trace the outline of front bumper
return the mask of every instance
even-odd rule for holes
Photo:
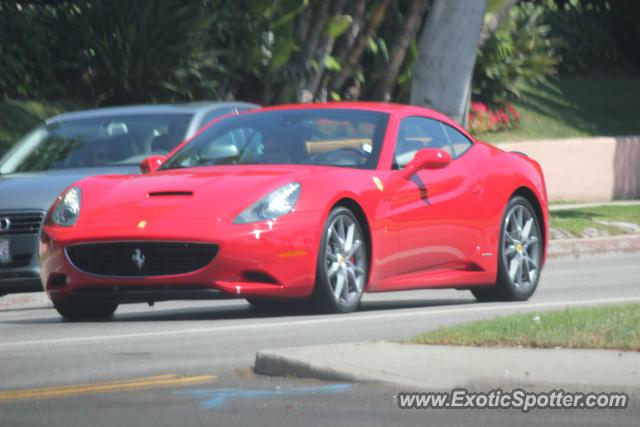
[[[49,297],[54,301],[73,298],[91,298],[114,299],[120,302],[151,302],[178,299],[198,299],[240,297],[300,298],[310,295],[314,287],[318,245],[321,232],[320,214],[316,212],[295,212],[273,221],[253,224],[235,224],[204,220],[180,221],[180,227],[175,220],[153,221],[141,229],[140,223],[121,225],[73,227],[69,228],[45,226],[40,242],[41,278]],[[71,263],[65,251],[67,247],[75,244],[120,241],[212,243],[219,246],[217,254],[210,263],[203,268],[188,273],[166,276],[148,276],[126,277],[91,274],[80,270]]]

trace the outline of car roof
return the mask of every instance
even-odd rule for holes
[[[247,108],[259,108],[259,105],[243,102],[228,101],[226,102],[206,101],[180,104],[168,104],[138,105],[110,107],[62,113],[46,120],[46,123],[49,124],[61,121],[107,117],[113,116],[163,114],[194,114],[207,112],[213,110],[224,108],[240,107]]]

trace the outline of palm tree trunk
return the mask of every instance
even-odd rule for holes
[[[317,96],[317,92],[321,82],[325,69],[326,58],[330,55],[334,47],[335,39],[332,35],[327,32],[324,37],[318,49],[314,59],[318,65],[317,70],[314,71],[309,79],[306,89],[307,93]],[[333,5],[333,8],[331,12],[331,19],[334,19],[343,13],[344,7],[346,0],[336,0]]]
[[[373,93],[373,99],[388,102],[391,98],[398,74],[404,61],[407,50],[411,42],[416,36],[425,13],[429,4],[429,0],[412,0],[409,6],[401,31],[392,48],[388,66],[381,78]]]
[[[459,123],[463,123],[477,51],[479,38],[487,5],[487,0],[434,0],[419,42],[419,55],[412,82],[411,97],[411,104],[425,106],[436,109],[449,116]]]
[[[374,10],[364,31],[359,33],[353,47],[350,52],[338,75],[334,78],[331,85],[331,90],[336,91],[340,89],[351,74],[355,65],[359,63],[368,41],[379,27],[384,19],[386,10],[394,0],[380,0],[377,6]]]
[[[353,47],[357,38],[361,31],[364,24],[364,20],[367,4],[367,0],[355,0],[352,13],[353,17],[352,23],[344,38],[343,42],[339,44],[334,55],[339,63],[345,63],[347,58]]]

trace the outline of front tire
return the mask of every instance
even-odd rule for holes
[[[65,320],[72,321],[76,321],[105,320],[111,317],[117,308],[119,304],[114,302],[94,301],[76,301],[72,302],[68,301],[61,301],[59,302],[54,302],[54,307]]]
[[[519,196],[512,198],[506,206],[500,229],[497,282],[495,286],[470,290],[478,301],[524,301],[529,299],[535,291],[539,280],[543,250],[543,244],[539,220],[532,206],[528,200]]]
[[[368,276],[369,263],[367,242],[361,227],[356,217],[348,208],[338,207],[333,209],[326,220],[320,244],[317,263],[316,282],[312,299],[324,311],[339,313],[347,313],[355,311],[359,306]]]

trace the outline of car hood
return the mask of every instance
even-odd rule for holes
[[[59,170],[42,172],[9,174],[0,176],[0,210],[48,210],[59,194],[76,181],[86,177],[100,174],[129,173],[139,173],[139,167],[122,167],[98,169],[93,168],[88,169]]]
[[[161,171],[149,175],[129,176],[107,176],[91,178],[80,183],[82,191],[82,206],[79,223],[110,224],[114,226],[123,221],[129,221],[142,219],[146,221],[161,217],[177,219],[206,219],[229,220],[270,192],[290,182],[299,182],[304,175],[305,180],[326,172],[323,167],[307,166],[222,166]]]

